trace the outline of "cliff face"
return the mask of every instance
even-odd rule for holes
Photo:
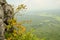
[[[6,2],[6,0],[0,0],[0,40],[4,40],[5,39],[4,36],[5,29],[5,25],[8,25],[8,20],[11,19],[12,19],[13,11],[13,9],[11,5]]]

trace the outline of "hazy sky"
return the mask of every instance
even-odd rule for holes
[[[7,0],[9,4],[14,4],[14,6],[16,6],[21,3],[22,5],[22,3],[26,4],[28,9],[31,10],[45,10],[56,9],[60,9],[60,0]]]

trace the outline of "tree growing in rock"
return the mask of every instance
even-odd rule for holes
[[[14,16],[20,9],[25,8],[23,5],[23,4],[17,7],[19,8],[15,9],[17,10],[14,14],[14,10],[11,5],[6,2],[6,0],[0,0],[0,40],[4,40],[4,32],[7,31],[6,26],[11,24],[12,23],[8,21],[15,18],[14,17]],[[12,27],[11,30],[9,31],[12,31]],[[12,24],[11,26],[13,26]]]
[[[26,21],[22,22],[16,23],[18,22],[14,19],[14,15],[22,9],[25,9],[26,5],[22,4],[17,6],[19,7],[16,8],[16,11],[14,11],[14,9],[11,5],[6,2],[6,0],[0,0],[0,40],[6,40],[4,39],[9,40],[39,40],[39,38],[38,38],[33,34],[31,33],[33,32],[29,32],[25,33],[25,29],[26,30],[24,26],[21,24],[25,22]],[[28,20],[27,23],[29,22]]]

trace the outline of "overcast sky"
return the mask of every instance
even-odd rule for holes
[[[47,10],[56,9],[60,9],[60,0],[8,0],[6,1],[10,4],[14,4],[14,6],[16,6],[23,3],[26,4],[28,9],[31,10]]]

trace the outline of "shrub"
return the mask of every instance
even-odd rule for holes
[[[9,25],[6,26],[5,37],[7,40],[44,40],[39,38],[34,34],[33,35],[33,30],[32,30],[28,32],[26,32],[26,28],[24,26],[23,27],[21,23],[19,24],[17,23],[15,19],[13,19],[9,21]]]

